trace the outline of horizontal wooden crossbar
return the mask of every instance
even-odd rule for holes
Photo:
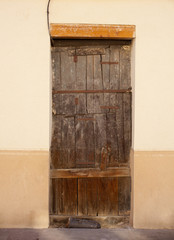
[[[97,24],[50,24],[50,33],[52,38],[61,39],[61,38],[65,38],[94,39],[120,39],[127,40],[135,38],[135,25],[123,25]]]
[[[54,169],[50,171],[50,177],[53,178],[90,178],[107,177],[121,177],[130,176],[130,169],[128,168],[119,168],[109,169],[102,171],[99,169],[95,169],[92,168],[88,169]]]
[[[116,89],[118,90],[113,89],[99,90],[63,90],[53,91],[53,94],[65,94],[80,93],[127,93],[131,92],[131,88],[127,89]]]

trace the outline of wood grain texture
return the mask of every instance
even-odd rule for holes
[[[124,215],[129,215],[130,213],[130,197],[131,185],[131,181],[130,177],[125,177],[123,178],[118,178],[118,193],[119,191],[118,199],[119,211],[119,215],[123,216]]]
[[[54,169],[50,170],[50,177],[53,178],[87,178],[104,177],[121,177],[130,176],[130,169],[125,167],[118,167],[120,168],[108,169],[104,170],[106,171],[102,171],[98,168],[99,169],[94,168],[88,169],[67,169]]]
[[[93,39],[97,38],[102,39],[102,38],[111,39],[131,39],[135,38],[135,26],[133,25],[105,25],[79,24],[50,24],[50,33],[52,38],[93,38]]]
[[[118,215],[118,178],[100,178],[98,182],[98,216],[103,216],[112,215],[114,216]]]
[[[123,216],[129,215],[130,207],[130,177],[129,158],[131,143],[131,92],[130,69],[130,42],[118,43],[116,44],[112,41],[102,41],[102,44],[84,40],[81,44],[76,40],[67,43],[64,41],[57,43],[57,47],[52,48],[53,86],[53,93],[52,98],[53,102],[52,109],[53,117],[51,151],[50,174],[51,182],[50,213],[55,215],[93,216],[114,216],[118,215]]]
[[[53,212],[54,214],[63,215],[68,214],[73,215],[77,215],[77,179],[54,179],[52,180],[53,194]]]

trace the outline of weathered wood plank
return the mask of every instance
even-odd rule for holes
[[[106,178],[100,178],[102,179],[98,179],[98,216],[107,216],[108,214],[108,206],[109,208],[108,204],[110,199],[109,198],[109,191],[113,191],[113,189],[108,189],[108,180],[110,179]]]
[[[85,179],[78,179],[78,216],[82,216],[87,215],[87,203],[88,205],[87,198],[87,180]]]
[[[101,163],[101,160],[102,148],[106,146],[106,115],[104,114],[96,114],[94,115],[96,120],[94,124],[94,130],[95,146],[95,167],[99,167]]]
[[[63,183],[63,191],[64,209],[64,214],[75,215],[77,215],[77,179],[62,179]]]
[[[116,103],[119,107],[116,112],[116,124],[117,134],[118,150],[118,155],[119,163],[121,163],[125,162],[124,147],[124,136],[123,119],[123,97],[121,93],[121,95],[117,94],[116,95]]]
[[[135,38],[135,26],[133,25],[108,25],[110,24],[105,25],[97,24],[98,25],[90,24],[50,24],[50,33],[53,39],[54,38],[93,38],[120,39],[131,39]]]
[[[120,88],[130,88],[131,86],[131,63],[130,61],[131,49],[129,45],[124,45],[126,46],[122,46],[120,52]]]
[[[129,217],[127,216],[106,216],[104,217],[100,216],[101,217],[95,216],[78,216],[77,219],[92,219],[99,223],[101,226],[101,228],[128,228],[130,227],[129,222]],[[69,217],[71,216],[62,216],[50,215],[50,227],[62,227],[66,228],[68,225]]]
[[[98,168],[99,169],[94,168],[80,169],[54,169],[50,170],[50,177],[53,178],[88,178],[107,177],[121,177],[130,176],[130,169],[125,167],[118,167],[120,168],[108,169],[102,171]]]
[[[99,54],[104,55],[105,53],[105,48],[93,47],[90,47],[86,48],[76,48],[76,50],[69,50],[68,53],[69,56],[81,56],[96,55],[101,55]]]
[[[93,86],[94,82],[94,66],[93,68],[94,64],[94,56],[87,56],[87,70],[86,68],[87,74],[87,89],[85,90],[93,90],[94,88],[94,84]]]
[[[87,112],[86,102],[87,102],[86,98],[86,94],[76,94],[75,97],[74,102],[75,100],[76,110],[76,114],[86,114]]]
[[[118,215],[118,178],[100,178],[98,182],[98,216],[117,215]]]
[[[112,89],[100,90],[102,89],[96,90],[66,90],[54,91],[53,94],[63,94],[68,93],[66,94],[81,93],[97,93],[95,94],[102,93],[127,93],[131,92],[131,88],[127,88],[129,89]]]
[[[59,88],[59,91],[62,87],[61,80],[61,74],[60,76],[61,71],[60,66],[61,68],[61,56],[60,52],[52,51],[51,55],[52,59],[52,89],[54,90],[58,90]]]
[[[87,180],[86,178],[87,184],[87,189],[86,187],[87,193],[87,215],[90,216],[97,216],[98,206],[98,201],[97,203],[98,197],[98,178],[88,178]]]
[[[87,81],[89,81],[89,83],[87,83],[87,88],[89,88],[92,90],[103,90],[102,72],[102,68],[100,62],[101,60],[100,55],[95,55],[97,56],[93,56],[93,66],[88,64],[87,71],[91,71],[91,73],[88,72],[87,75]],[[93,94],[88,94],[87,97],[87,109],[88,113],[100,113],[102,112],[100,106],[101,105],[103,105],[103,94],[100,94],[97,93]],[[92,77],[93,81],[90,78],[89,80],[89,76]]]
[[[86,74],[87,61],[86,56],[77,56],[76,69],[76,80],[75,89],[77,90],[86,89],[86,82],[87,76],[86,77],[87,72]]]
[[[68,89],[66,90],[75,89],[76,74],[75,67],[74,57],[70,56],[69,57],[67,52],[61,52],[61,77],[62,85],[62,89]]]
[[[110,46],[110,62],[118,62],[118,64],[112,64],[108,67],[110,67],[110,74],[109,72],[110,80],[110,89],[120,89],[120,75],[119,71],[120,65],[119,60],[120,62],[119,55],[120,55],[119,50],[119,46]]]
[[[53,197],[52,199],[53,203],[52,203],[53,205],[52,210],[53,208],[53,213],[55,214],[59,214],[63,213],[63,188],[62,181],[64,180],[60,179],[52,179],[52,191]]]
[[[115,167],[118,162],[118,143],[117,134],[116,121],[116,117],[115,113],[107,113],[106,127],[107,139],[107,167]]]
[[[50,168],[60,168],[62,165],[61,160],[60,158],[58,149],[60,149],[61,145],[61,132],[62,120],[62,116],[56,115],[57,116],[53,116],[52,131],[51,148],[51,157]]]
[[[110,68],[108,64],[103,64],[101,65],[102,77],[103,85],[103,89],[110,89],[110,75],[109,68]],[[101,58],[101,62],[108,62],[110,61],[110,57],[109,54],[110,56],[109,45],[106,49],[106,51],[105,55],[102,55]],[[103,96],[103,105],[108,106],[110,105],[109,93],[104,93]],[[102,109],[102,112],[109,112],[109,109],[105,108],[106,109]],[[102,103],[101,104],[102,106]]]
[[[124,162],[129,162],[130,157],[131,141],[131,109],[131,94],[123,94],[123,107],[124,111],[123,116],[124,135]]]
[[[61,147],[60,151],[61,155],[61,161],[63,165],[62,168],[72,168],[76,166],[75,153],[75,124],[74,117],[65,117],[62,119],[61,134]]]
[[[119,208],[119,215],[129,215],[130,213],[130,197],[131,193],[130,195],[131,185],[131,181],[130,177],[124,177],[122,178],[118,178],[118,190],[119,196],[118,194]]]
[[[76,215],[77,213],[77,179],[53,179],[53,212],[54,214],[63,215],[68,214],[72,215]]]
[[[109,197],[108,210],[107,215],[117,216],[118,214],[118,193],[119,195],[118,188],[118,178],[110,178],[110,180],[108,182],[108,189]]]
[[[94,116],[89,115],[85,115],[80,117],[80,121],[79,122],[79,117],[76,118],[76,167],[80,168],[84,168],[90,166],[92,166],[91,167],[95,165],[95,156],[94,137],[94,121],[90,121],[89,119]],[[84,118],[84,122],[83,120]]]

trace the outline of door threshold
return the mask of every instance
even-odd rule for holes
[[[130,216],[68,216],[54,215],[50,215],[50,228],[67,228],[69,219],[71,217],[79,219],[85,219],[94,220],[100,224],[101,226],[101,228],[130,228]]]

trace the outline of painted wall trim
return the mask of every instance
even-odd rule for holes
[[[174,225],[174,219],[173,215],[174,209],[173,201],[174,197],[174,176],[173,172],[174,166],[174,151],[132,151],[131,158],[132,190],[132,215],[131,222],[133,222],[133,227],[142,229],[162,229],[166,228],[169,229],[173,229]]]
[[[1,171],[0,178],[0,222],[0,228],[47,228],[49,224],[49,205],[48,201],[49,189],[49,151],[12,151],[8,151],[0,151],[0,167]]]
[[[135,25],[123,25],[103,24],[61,24],[53,23],[51,24],[50,25],[50,33],[52,38],[74,38],[85,39],[89,38],[94,39],[122,39],[126,40],[135,38]]]

